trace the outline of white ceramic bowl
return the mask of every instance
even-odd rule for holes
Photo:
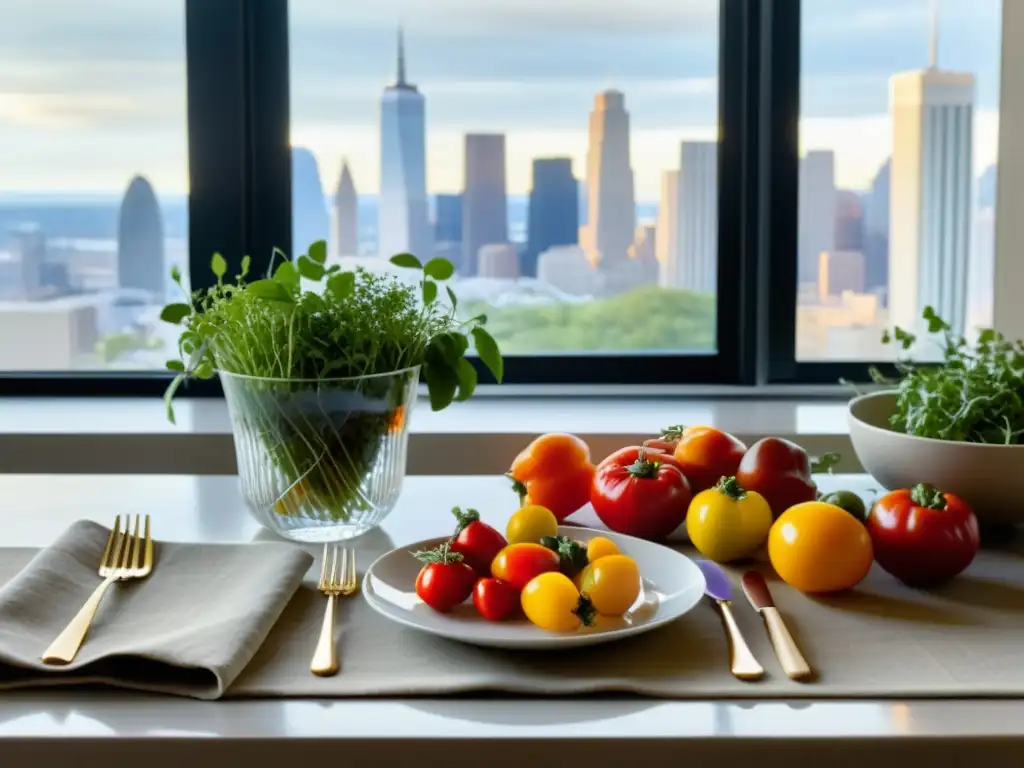
[[[896,396],[891,391],[861,395],[849,402],[848,422],[852,444],[864,469],[886,489],[908,488],[920,483],[929,483],[963,498],[972,508],[982,523],[1024,523],[1024,445],[996,445],[948,441],[912,436],[893,431],[889,425],[889,418],[895,410]]]

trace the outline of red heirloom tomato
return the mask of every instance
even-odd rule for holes
[[[775,518],[796,504],[816,500],[817,488],[811,478],[811,461],[809,455],[802,447],[785,439],[768,437],[753,444],[744,456],[736,473],[736,480],[744,489],[755,491],[766,499]]]
[[[643,447],[629,447],[621,449],[604,460],[597,468],[591,494],[591,502],[599,518],[611,530],[647,539],[662,539],[671,533],[684,522],[692,494],[687,478],[676,460],[670,454],[650,453]]]
[[[980,541],[977,519],[965,502],[958,497],[925,484],[920,484],[911,489],[896,490],[877,500],[869,514],[866,525],[873,543],[875,559],[884,570],[909,585],[925,587],[935,585],[953,578],[969,566],[979,549]]]
[[[444,614],[467,599],[473,590],[477,577],[475,571],[464,562],[461,555],[450,551],[449,543],[446,542],[435,550],[424,552],[420,551],[413,553],[416,558],[425,564],[418,575],[415,584],[416,593],[427,605]]]
[[[518,543],[509,545],[500,551],[494,559],[491,568],[492,576],[508,583],[518,590],[522,590],[530,580],[539,574],[560,569],[560,559],[557,553],[537,543]]]
[[[480,579],[476,584],[473,591],[473,603],[479,613],[489,621],[502,621],[510,617],[520,607],[520,592],[514,586],[496,578],[490,577]]]
[[[684,428],[674,427],[668,429],[665,434],[674,434],[672,430],[678,430],[679,440],[674,449],[673,455],[683,470],[694,494],[716,485],[722,477],[731,477],[736,475],[740,464],[747,449],[746,445],[731,434],[715,428],[706,426],[693,426]]]
[[[574,435],[562,433],[550,433],[538,437],[517,456],[506,474],[513,482],[513,488],[519,496],[521,507],[537,505],[550,509],[560,523],[588,502],[594,467],[590,460],[589,449],[584,441]]]
[[[479,514],[476,510],[470,509],[464,511],[456,507],[451,511],[458,521],[454,539],[451,544],[451,551],[461,554],[466,562],[481,576],[489,575],[491,563],[498,552],[508,544],[503,535],[491,526],[480,521]]]

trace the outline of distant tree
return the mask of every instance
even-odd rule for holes
[[[507,354],[581,351],[585,352],[662,350],[681,351],[713,351],[715,346],[715,301],[714,296],[687,291],[647,286],[616,296],[579,304],[565,303],[494,308],[482,302],[468,302],[459,308],[468,317],[485,312],[488,317],[488,328]]]

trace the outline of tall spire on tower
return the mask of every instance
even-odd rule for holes
[[[397,65],[397,78],[396,85],[400,87],[406,85],[405,68],[404,36],[402,27],[400,24],[398,28]]]
[[[939,0],[931,0],[931,25],[929,55],[929,70],[935,70],[938,66],[939,23]]]

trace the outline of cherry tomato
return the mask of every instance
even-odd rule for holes
[[[562,573],[551,572],[538,575],[529,582],[522,591],[521,602],[524,613],[531,622],[537,626],[552,631],[570,631],[578,628],[582,625],[588,626],[593,623],[594,609],[589,600],[580,593],[570,579]]]
[[[608,457],[600,464],[594,477],[591,502],[599,518],[611,530],[647,539],[661,539],[673,532],[683,523],[692,496],[687,479],[675,459],[667,454],[648,454],[647,449],[640,447],[628,447],[620,450]]]
[[[445,613],[466,600],[473,590],[477,577],[475,571],[463,561],[462,555],[450,551],[450,544],[446,542],[435,550],[414,553],[415,557],[425,564],[418,574],[415,584],[416,594],[430,607],[440,612]]]
[[[597,536],[589,541],[587,547],[587,559],[589,563],[592,563],[600,558],[611,555],[620,554],[620,550],[614,542],[607,537]]]
[[[744,456],[735,475],[738,482],[745,490],[758,492],[767,501],[775,518],[794,505],[815,500],[818,491],[811,477],[811,462],[808,453],[799,445],[780,438],[769,437],[754,443]]]
[[[520,543],[509,545],[499,552],[492,563],[491,570],[492,576],[507,582],[518,590],[522,590],[530,580],[542,573],[559,570],[560,559],[557,553],[537,543]]]
[[[771,563],[780,577],[794,588],[807,593],[824,593],[852,588],[866,576],[873,562],[872,542],[864,525],[840,507],[820,502],[807,502],[793,506],[781,515],[772,526],[768,539],[768,552]]]
[[[544,536],[557,536],[558,521],[553,513],[548,509],[542,506],[534,504],[521,508],[510,517],[506,530],[507,539],[509,544],[529,542],[538,543]]]
[[[452,510],[458,522],[454,538],[451,544],[451,551],[461,554],[464,560],[481,576],[489,575],[491,563],[498,552],[507,545],[505,538],[493,527],[480,521],[479,514],[476,510],[471,509],[464,511],[457,507]]]
[[[513,462],[507,475],[513,482],[513,488],[519,494],[521,507],[535,504],[545,507],[551,511],[559,522],[578,510],[588,502],[594,467],[590,460],[589,449],[584,441],[573,435],[561,433],[550,433],[537,438],[519,454]]]
[[[868,517],[867,528],[873,542],[875,558],[884,570],[909,585],[921,587],[933,586],[953,578],[967,568],[973,560],[980,546],[978,522],[972,510],[958,497],[921,483],[912,489],[896,490],[884,496],[875,503]]]
[[[689,427],[670,427],[666,432],[666,437],[678,436],[678,441],[671,452],[686,476],[694,494],[712,487],[722,478],[735,475],[748,448],[744,443],[729,433],[709,426],[693,426]]]
[[[627,556],[619,554],[603,557],[588,566],[580,582],[580,591],[591,600],[597,613],[607,616],[621,616],[633,605],[640,593],[641,587],[640,571],[636,562]]]
[[[520,592],[511,585],[499,579],[491,577],[478,579],[473,591],[473,603],[479,613],[486,619],[492,621],[502,621],[513,615],[520,606]]]

